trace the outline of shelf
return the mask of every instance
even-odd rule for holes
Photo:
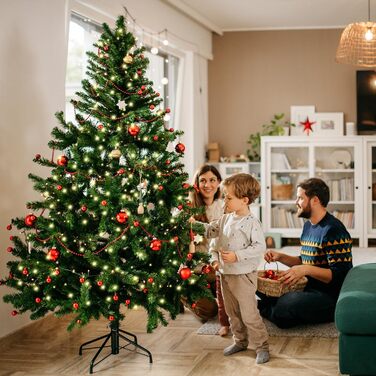
[[[309,169],[305,168],[303,169],[288,169],[280,170],[282,169],[276,170],[271,170],[271,173],[278,174],[283,174],[290,173],[288,174],[295,173],[308,173],[309,171]]]
[[[316,169],[316,172],[321,173],[352,173],[352,174],[354,173],[354,169]]]

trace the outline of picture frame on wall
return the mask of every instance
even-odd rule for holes
[[[301,123],[306,121],[308,118],[311,122],[315,114],[315,107],[314,105],[310,105],[298,106],[294,105],[290,107],[290,122],[296,125],[290,128],[290,132],[291,136],[301,136],[306,135],[305,131],[304,130],[304,126],[301,125]]]
[[[317,137],[340,136],[344,136],[344,113],[340,112],[336,113],[315,113],[312,121],[316,122],[312,127],[313,131],[311,132],[310,136]]]

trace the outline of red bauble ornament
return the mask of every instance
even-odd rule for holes
[[[189,189],[190,188],[190,184],[186,183],[185,183],[181,186],[185,189]]]
[[[139,221],[134,221],[133,223],[134,227],[138,227],[140,225]]]
[[[83,205],[81,208],[81,210],[82,212],[86,212],[87,211],[87,207]]]
[[[12,316],[15,316],[19,313],[15,310],[13,310],[11,313]]]
[[[125,302],[126,305],[129,305],[131,303],[130,299],[126,299]]]
[[[85,278],[84,277],[80,277],[79,281],[81,284],[85,282]]]
[[[109,50],[109,46],[108,45],[104,45],[103,49],[105,50],[103,51],[108,51]]]
[[[27,226],[31,227],[34,226],[35,222],[36,222],[37,218],[34,214],[30,214],[25,217],[24,221],[26,225]]]
[[[174,242],[178,242],[179,239],[178,236],[174,236],[173,238]]]
[[[172,162],[170,160],[166,160],[165,164],[166,163],[168,165]]]
[[[122,224],[126,222],[128,218],[128,217],[127,213],[122,211],[123,212],[119,212],[116,216],[116,220],[120,223]]]
[[[114,302],[115,301],[118,301],[119,298],[117,294],[116,293],[113,297]]]
[[[146,288],[144,288],[143,291],[143,293],[146,293],[144,294],[148,293],[148,289]]]
[[[60,185],[59,185],[55,188],[60,191],[61,189],[62,191],[62,186]]]
[[[73,307],[76,311],[79,307],[79,304],[76,302],[73,303]]]
[[[112,315],[111,315],[108,317],[109,321],[114,321],[115,319],[116,318]]]
[[[174,132],[174,128],[170,128],[169,130],[171,133]]]
[[[161,95],[159,94],[161,93],[157,92],[154,94],[158,97]]]
[[[25,267],[24,269],[23,267],[22,274],[24,275],[28,275],[29,273],[28,269]]]
[[[190,261],[191,261],[193,257],[193,253],[188,253],[187,256],[187,260]]]
[[[57,267],[54,272],[55,275],[59,275],[60,273],[60,271]]]
[[[206,274],[210,274],[208,273],[212,272],[213,269],[212,268],[210,265],[204,265],[202,268],[202,273]]]
[[[149,283],[153,283],[154,281],[155,280],[151,277],[149,277],[148,280]]]
[[[181,269],[179,273],[181,278],[184,280],[188,279],[191,276],[192,272],[190,268],[186,267],[185,267]]]
[[[41,156],[40,154],[36,154],[35,157],[36,160],[38,160],[42,157]]]
[[[35,297],[35,302],[39,304],[41,302],[41,298],[37,297],[36,299]]]
[[[196,303],[192,303],[191,306],[193,309],[196,308],[197,304]]]
[[[101,130],[104,128],[103,124],[98,124],[97,127],[100,131]]]
[[[211,288],[211,286],[209,282],[206,287],[209,289]]]
[[[103,281],[99,280],[98,282],[97,280],[97,285],[100,286],[104,285],[103,284]]]
[[[159,185],[161,186],[158,186],[158,190],[161,191],[164,189],[163,186]]]
[[[68,162],[68,158],[64,155],[60,156],[57,160],[57,164],[60,166],[66,166]]]
[[[7,251],[8,253],[12,253],[14,249],[13,247],[7,247]]]
[[[51,283],[52,280],[50,276],[49,275],[46,279],[47,284],[48,283]]]
[[[59,258],[60,253],[56,248],[52,248],[48,250],[47,255],[47,259],[54,262]]]
[[[138,69],[137,72],[138,75],[142,75],[142,70],[140,69]]]
[[[153,135],[153,140],[156,141],[158,141],[159,138],[156,134],[154,137]]]
[[[150,248],[154,251],[159,251],[161,249],[162,243],[161,241],[157,239],[153,239],[150,244]]]
[[[176,207],[180,210],[184,209],[183,208],[183,205],[181,204],[180,204]]]
[[[137,136],[140,131],[139,125],[138,127],[136,124],[131,124],[128,129],[128,133],[132,136],[134,137]]]
[[[175,151],[178,153],[184,153],[185,149],[185,145],[181,143],[178,143],[175,147]]]
[[[170,113],[171,112],[170,108],[166,108],[165,111],[166,113]]]
[[[117,172],[117,174],[121,175],[125,173],[125,172],[124,168],[120,168]]]
[[[10,241],[14,241],[13,240],[14,237],[12,235],[9,237]]]
[[[6,226],[6,228],[8,231],[12,230],[12,225],[10,224]]]
[[[143,93],[142,89],[141,91],[140,89],[137,93],[140,95],[144,94]]]
[[[156,107],[152,104],[149,106],[150,110],[154,110],[155,108]]]
[[[142,92],[143,91],[147,88],[143,85],[141,87]]]
[[[102,206],[107,206],[107,201],[106,200],[102,200],[101,203]]]

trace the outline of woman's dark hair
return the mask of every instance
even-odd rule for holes
[[[218,170],[214,165],[204,164],[197,170],[194,176],[193,181],[193,185],[195,186],[195,190],[190,193],[190,200],[192,203],[192,207],[196,208],[203,207],[206,205],[199,191],[199,180],[200,176],[208,172],[212,172],[217,178],[220,183],[222,180],[221,176]],[[194,217],[197,219],[204,222],[208,222],[208,220],[205,213]],[[214,196],[214,200],[218,199],[221,195],[219,186],[218,189]]]
[[[298,184],[297,188],[298,187],[302,188],[305,192],[306,196],[310,198],[317,196],[320,202],[323,207],[327,207],[330,197],[330,191],[328,186],[322,179],[316,178],[309,178]]]

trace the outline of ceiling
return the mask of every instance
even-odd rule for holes
[[[290,29],[344,28],[349,23],[368,20],[368,0],[164,0],[165,2],[178,9],[202,25],[215,32],[221,34],[227,31]],[[376,20],[376,0],[370,0],[371,20]]]

